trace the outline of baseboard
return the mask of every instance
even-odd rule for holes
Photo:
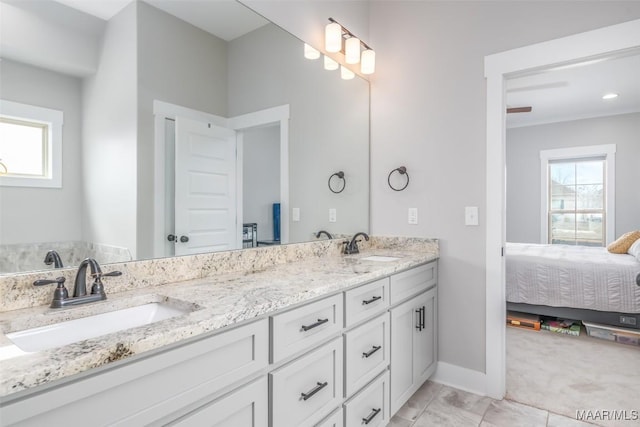
[[[444,362],[438,361],[436,371],[430,380],[438,383],[476,394],[486,397],[486,374],[478,371],[472,370]]]

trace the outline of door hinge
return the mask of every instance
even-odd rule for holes
[[[505,246],[501,247],[501,256],[504,257],[505,253],[505,248],[503,247]]]

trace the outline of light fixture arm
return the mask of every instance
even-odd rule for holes
[[[360,40],[360,44],[367,50],[372,50],[372,48],[365,43],[362,39],[356,36],[343,25],[333,18],[329,16],[328,20],[333,23],[337,24],[341,27],[343,39],[352,37],[357,38]]]

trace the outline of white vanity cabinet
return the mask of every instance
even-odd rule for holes
[[[416,267],[262,317],[252,322],[222,330],[218,333],[162,349],[61,381],[27,395],[2,402],[2,424],[27,426],[60,425],[174,426],[319,427],[385,426],[394,414],[436,369],[437,261]]]
[[[391,315],[391,414],[395,413],[409,398],[435,371],[437,356],[437,289],[434,282],[427,278],[432,276],[427,273],[421,287],[416,285],[418,279],[414,274],[395,277],[404,285],[405,278],[409,283],[409,287],[420,293],[392,307],[390,311]],[[436,272],[436,263],[431,263],[419,269]],[[392,293],[393,295],[394,276],[392,276]]]
[[[264,376],[192,412],[169,424],[167,426],[194,427],[208,426],[215,427],[268,427],[268,389],[267,378]]]
[[[111,368],[93,373],[52,386],[45,392],[33,394],[23,399],[16,399],[1,408],[2,425],[41,426],[108,425],[129,426],[152,425],[163,425],[218,398],[220,394],[242,382],[244,378],[250,380],[268,366],[268,319],[262,319],[255,322],[224,331],[215,335],[136,359]]]

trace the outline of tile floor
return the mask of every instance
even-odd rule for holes
[[[509,400],[498,401],[429,381],[427,381],[392,418],[389,427],[424,427],[428,426],[447,427],[542,427],[593,427],[593,425]]]

